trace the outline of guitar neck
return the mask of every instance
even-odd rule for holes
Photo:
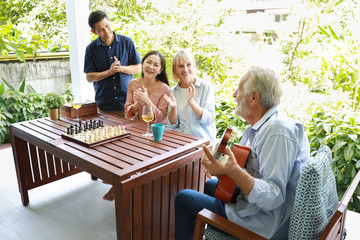
[[[215,151],[213,155],[215,159],[219,161],[224,164],[227,162],[228,157],[229,156],[225,155],[225,149],[227,145],[232,150],[235,143],[234,142],[238,134],[237,132],[229,128],[227,128],[224,133],[220,142],[215,149]]]

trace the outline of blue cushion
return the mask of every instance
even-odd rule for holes
[[[209,226],[205,229],[204,233],[204,237],[205,236],[207,240],[238,240],[238,239],[234,237],[223,232],[218,231],[213,228]]]
[[[289,233],[289,240],[308,239],[314,240],[319,239],[324,229],[338,206],[338,198],[335,179],[331,168],[332,160],[331,150],[327,146],[323,145],[319,149],[316,156],[312,159],[308,165],[304,167],[297,184],[295,200],[292,213],[290,220]]]

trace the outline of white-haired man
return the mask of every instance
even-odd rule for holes
[[[206,146],[202,146],[205,153],[202,159],[202,163],[211,175],[216,176],[225,174],[231,178],[238,186],[240,193],[232,203],[225,203],[213,197],[217,182],[216,178],[209,180],[205,185],[204,194],[188,189],[179,192],[175,200],[175,239],[192,239],[197,213],[204,208],[208,209],[254,232],[267,238],[278,239],[287,239],[289,220],[295,196],[296,185],[301,171],[310,159],[310,151],[308,139],[301,124],[281,119],[278,115],[277,105],[279,105],[282,93],[280,77],[273,70],[258,66],[253,66],[240,80],[238,87],[234,94],[237,104],[235,113],[247,121],[249,125],[245,130],[241,143],[252,148],[245,170],[238,165],[229,147],[225,148],[229,159],[225,165],[215,160]]]

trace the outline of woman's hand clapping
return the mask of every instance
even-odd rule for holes
[[[176,107],[176,100],[173,94],[172,95],[171,91],[168,97],[165,93],[164,96],[164,97],[168,104],[169,105],[172,107]]]
[[[195,94],[195,86],[193,84],[189,84],[191,85],[188,87],[189,92],[187,102],[188,100],[189,105],[191,105],[193,103]]]
[[[135,101],[137,102],[141,105],[146,104],[150,106],[152,102],[148,96],[148,94],[147,89],[143,86],[140,88],[135,92],[134,93],[134,103]]]

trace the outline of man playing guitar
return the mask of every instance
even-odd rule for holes
[[[205,208],[238,224],[266,238],[279,239],[287,239],[289,219],[294,201],[296,186],[301,170],[310,161],[310,151],[308,139],[301,124],[281,119],[278,115],[277,106],[280,102],[280,98],[282,94],[280,76],[270,69],[254,65],[240,80],[238,87],[234,94],[237,104],[235,113],[247,121],[250,125],[246,128],[240,144],[251,149],[247,162],[246,169],[239,165],[233,152],[229,146],[225,147],[224,154],[229,156],[226,163],[217,160],[205,145],[203,146],[204,152],[202,163],[208,172],[213,176],[220,176],[225,175],[235,183],[240,192],[239,196],[233,199],[233,203],[225,202],[214,197],[218,183],[218,179],[211,179],[205,183],[204,194],[190,189],[185,189],[179,192],[175,199],[175,239],[192,239],[197,213]]]

